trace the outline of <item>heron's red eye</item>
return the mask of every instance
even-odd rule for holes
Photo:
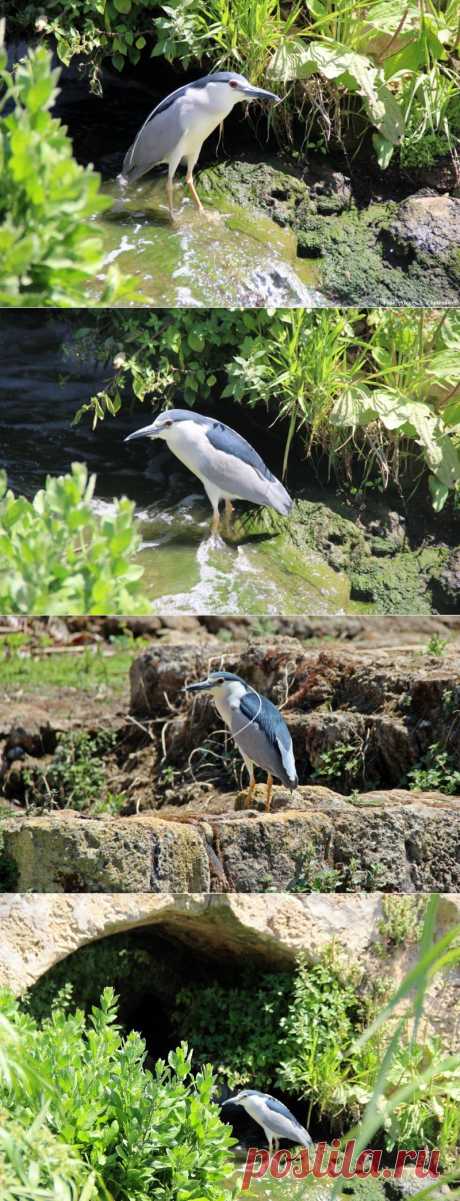
[[[229,86],[234,89],[238,86],[237,82],[233,80],[234,81],[229,81]]]

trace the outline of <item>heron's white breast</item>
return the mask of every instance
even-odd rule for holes
[[[251,1096],[251,1097],[244,1099],[241,1103],[244,1107],[247,1113],[259,1124],[264,1127],[267,1120],[267,1115],[261,1098]]]
[[[199,151],[203,143],[210,134],[222,122],[232,109],[237,101],[238,97],[233,95],[227,85],[214,84],[208,87],[197,89],[190,89],[181,100],[181,120],[184,130],[181,146],[184,155]]]

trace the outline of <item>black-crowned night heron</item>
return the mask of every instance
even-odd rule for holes
[[[237,675],[223,671],[212,672],[204,681],[186,686],[185,691],[194,692],[209,691],[220,715],[228,727],[246,765],[250,779],[250,783],[245,805],[249,806],[255,789],[254,764],[267,772],[266,810],[270,809],[273,781],[274,776],[292,791],[297,785],[298,781],[291,737],[285,721],[274,704],[262,696]]]
[[[227,526],[230,522],[232,509],[231,499],[239,499],[274,508],[281,515],[288,515],[293,503],[282,483],[272,474],[256,451],[240,434],[221,422],[190,410],[172,409],[160,414],[152,424],[134,432],[126,438],[126,442],[142,437],[164,440],[170,449],[202,482],[213,508],[213,530],[217,531],[220,522],[219,503],[225,499]]]
[[[193,181],[193,171],[204,142],[232,110],[236,103],[258,99],[276,101],[281,99],[273,93],[254,86],[242,75],[225,71],[211,74],[179,88],[158,104],[145,121],[124,159],[121,180],[128,183],[134,182],[156,165],[166,163],[168,167],[167,193],[170,218],[174,220],[173,201],[173,180],[181,160],[185,159],[187,167],[186,180],[197,208],[204,211]]]
[[[286,1139],[307,1148],[313,1147],[313,1142],[307,1131],[290,1112],[284,1104],[268,1094],[249,1089],[244,1089],[234,1096],[227,1099],[222,1105],[234,1104],[242,1106],[252,1119],[263,1128],[269,1146],[270,1156],[278,1147],[280,1139]]]

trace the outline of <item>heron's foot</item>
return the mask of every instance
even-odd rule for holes
[[[210,209],[206,209],[202,207],[202,213],[209,222],[213,223],[217,223],[222,220],[223,215],[219,212],[215,210]]]
[[[218,510],[213,513],[213,517],[211,527],[211,534],[218,534],[220,530],[220,521],[221,521],[219,512]]]

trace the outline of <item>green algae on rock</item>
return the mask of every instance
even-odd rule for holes
[[[306,183],[291,164],[272,160],[264,163],[234,161],[208,168],[200,174],[200,184],[205,196],[225,198],[267,214],[279,225],[293,229],[297,236],[297,251],[300,257],[316,263],[320,288],[334,303],[375,305],[442,306],[459,304],[460,299],[460,269],[458,260],[460,236],[460,201],[450,197],[417,195],[399,203],[395,200],[371,202],[367,207],[356,207],[348,180],[338,172],[325,168],[326,181]],[[444,215],[442,223],[445,231],[441,241],[433,232],[440,209]]]
[[[323,560],[322,572],[327,580],[324,563],[335,573],[338,587],[341,580],[342,602],[345,611],[372,611],[384,614],[397,613],[430,614],[433,608],[432,590],[449,560],[449,548],[445,546],[412,546],[398,527],[385,529],[385,536],[373,534],[339,503],[333,508],[326,503],[298,499],[288,523],[264,545],[264,554],[274,557],[287,573],[291,570],[298,575],[311,571],[311,556],[313,552]],[[243,527],[246,533],[261,534],[266,522],[266,515],[256,512],[245,517]],[[328,580],[329,595],[333,594]]]

